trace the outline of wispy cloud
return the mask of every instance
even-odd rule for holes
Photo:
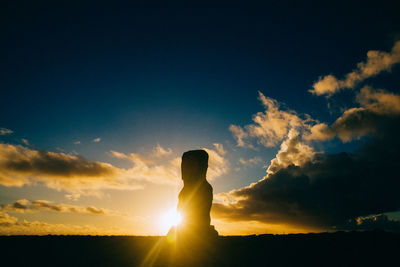
[[[356,69],[346,75],[344,79],[340,80],[332,75],[327,75],[319,78],[319,80],[313,84],[313,89],[309,90],[312,94],[319,95],[324,95],[329,97],[342,89],[349,88],[354,88],[357,84],[370,77],[375,76],[384,71],[390,71],[393,65],[400,62],[400,41],[397,41],[390,52],[371,50],[367,52],[367,61],[358,63]]]
[[[282,140],[286,138],[288,133],[292,129],[308,128],[308,123],[315,122],[306,114],[303,120],[295,111],[288,109],[285,110],[281,109],[281,104],[277,101],[271,98],[266,97],[259,91],[259,99],[265,108],[265,112],[259,112],[253,116],[253,123],[246,125],[243,129],[241,126],[231,125],[229,128],[237,141],[238,146],[244,147],[250,145],[244,140],[252,138],[256,139],[258,143],[266,147],[273,147],[279,144]]]
[[[232,133],[237,142],[237,146],[242,147],[246,147],[247,145],[244,140],[244,139],[248,137],[248,133],[244,131],[242,127],[234,125],[230,125],[229,128],[229,129]]]
[[[168,156],[172,154],[172,149],[170,148],[164,148],[159,144],[157,144],[157,146],[153,148],[152,155],[154,157],[160,158],[161,157]]]
[[[223,156],[226,154],[222,153],[225,151],[222,144],[214,144],[214,145],[217,149],[202,148],[209,154],[209,167],[207,172],[207,176],[208,180],[213,180],[218,177],[229,172],[230,166],[229,161]]]
[[[81,141],[77,141],[73,142],[75,145],[77,145],[81,144]]]
[[[67,213],[91,214],[102,215],[123,216],[127,215],[122,213],[106,209],[98,208],[91,206],[85,206],[87,207],[82,206],[65,204],[60,204],[54,203],[50,201],[44,200],[37,200],[31,201],[24,199],[20,199],[11,204],[5,205],[0,205],[0,210],[7,212],[15,212],[22,213],[26,212],[45,211],[49,211]]]
[[[0,128],[0,135],[6,135],[11,134],[14,132],[12,130],[5,128]]]
[[[226,150],[225,150],[223,145],[219,143],[214,143],[213,145],[218,153],[223,156],[226,154]]]
[[[173,184],[180,183],[181,171],[180,169],[181,165],[181,157],[176,157],[169,160],[163,160],[158,157],[153,157],[154,153],[154,149],[148,156],[141,155],[134,153],[127,154],[115,151],[110,151],[111,155],[117,158],[129,160],[133,165],[131,168],[127,169],[127,174],[133,177],[137,180],[145,181],[160,184]],[[220,151],[208,148],[203,148],[209,153],[209,166],[207,174],[207,179],[212,180],[228,172],[229,170],[229,163],[221,153],[221,147],[223,150],[223,145],[218,144]]]
[[[101,141],[101,138],[99,137],[95,138],[92,140],[92,142],[97,143]]]
[[[0,211],[0,235],[45,235],[49,234],[68,235],[98,235],[111,234],[117,235],[126,234],[126,230],[123,230],[117,227],[102,227],[86,225],[60,224],[52,224],[44,222],[39,221],[17,220],[19,219],[1,211]]]
[[[259,157],[254,157],[252,158],[246,159],[242,158],[239,158],[239,163],[243,165],[255,165],[261,162],[263,160]]]
[[[164,163],[156,162],[152,157],[148,157],[134,153],[127,154],[115,151],[110,151],[111,155],[117,158],[128,160],[134,165],[127,170],[127,174],[133,177],[137,180],[155,183],[160,184],[175,184],[179,182],[180,172],[180,158],[177,158],[163,162]]]
[[[27,145],[28,147],[30,144],[30,142],[26,139],[22,138],[21,140],[23,144]]]

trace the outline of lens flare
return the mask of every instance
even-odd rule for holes
[[[171,209],[161,215],[160,222],[160,226],[164,235],[165,235],[172,226],[176,226],[180,224],[182,220],[182,218],[179,212],[176,211],[176,209]]]

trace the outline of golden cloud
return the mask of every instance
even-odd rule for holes
[[[59,204],[55,203],[45,200],[39,200],[31,201],[24,199],[20,199],[11,204],[1,206],[0,209],[5,212],[15,212],[22,213],[26,212],[45,211],[49,211],[67,213],[92,214],[100,215],[121,216],[125,216],[125,214],[119,212],[106,209],[98,208],[91,206],[87,206],[87,207],[75,205],[63,204]]]
[[[370,77],[375,76],[384,71],[390,71],[393,65],[400,62],[400,41],[396,41],[390,53],[386,52],[373,50],[367,52],[367,58],[366,62],[361,62],[357,64],[357,68],[351,72],[346,75],[345,79],[339,81],[334,75],[327,75],[323,77],[320,77],[318,81],[313,84],[313,89],[309,90],[312,94],[319,95],[325,95],[329,97],[340,90],[346,88],[354,88],[357,84]]]
[[[309,123],[314,121],[307,114],[305,119],[300,118],[296,112],[292,110],[282,110],[279,103],[275,100],[264,96],[260,91],[259,93],[259,99],[265,108],[265,112],[259,112],[252,117],[254,123],[245,126],[244,129],[240,126],[232,125],[229,128],[237,141],[238,146],[244,147],[245,146],[250,146],[246,144],[244,140],[247,138],[255,138],[257,142],[266,147],[271,147],[276,146],[280,142],[287,137],[288,132],[292,129],[301,129],[307,127]]]
[[[400,95],[399,95],[382,90],[376,90],[369,86],[364,86],[356,96],[356,100],[360,105],[360,107],[352,108],[345,110],[341,116],[330,126],[325,123],[319,123],[311,127],[308,133],[304,134],[303,138],[306,140],[319,140],[321,141],[331,139],[337,136],[340,139],[345,142],[360,138],[368,134],[376,132],[379,127],[384,124],[389,124],[392,119],[400,115]]]
[[[126,170],[126,174],[133,177],[137,180],[150,182],[160,184],[176,184],[181,182],[180,176],[181,176],[181,157],[175,157],[172,159],[159,162],[158,157],[154,157],[154,151],[168,151],[163,148],[160,145],[159,148],[155,148],[149,157],[133,153],[127,154],[115,151],[110,152],[112,156],[122,159],[129,160],[133,165],[132,167]],[[207,176],[210,181],[228,172],[229,168],[229,162],[224,157],[222,153],[225,151],[222,144],[214,144],[216,149],[203,148],[209,153],[209,167]]]
[[[107,189],[130,190],[143,188],[141,182],[146,181],[154,183],[167,183],[177,178],[179,174],[176,161],[172,161],[165,165],[160,165],[154,164],[149,167],[150,161],[137,154],[126,155],[118,152],[112,151],[112,155],[121,158],[128,158],[134,162],[134,167],[127,169],[118,168],[108,163],[96,161],[90,161],[81,156],[72,155],[68,154],[34,150],[18,145],[0,144],[0,184],[4,186],[14,186],[19,187],[25,185],[33,185],[40,183],[50,188],[58,190],[63,190],[74,193],[74,195],[86,194],[98,190]]]
[[[155,157],[163,157],[168,156],[172,154],[172,149],[170,148],[166,148],[168,149],[163,148],[159,143],[154,149],[153,147],[152,156]]]
[[[138,186],[132,186],[120,176],[125,171],[115,167],[107,163],[87,160],[81,156],[70,155],[68,154],[34,150],[18,145],[0,144],[0,184],[6,186],[16,186],[31,185],[39,182],[44,184],[48,187],[59,190],[63,189],[68,191],[105,188],[124,189],[134,188]]]
[[[177,184],[181,182],[180,173],[181,158],[164,159],[165,153],[172,154],[172,149],[165,149],[160,146],[156,147],[149,156],[145,156],[133,153],[127,154],[115,151],[109,152],[113,156],[120,159],[129,160],[134,166],[125,169],[116,167],[108,163],[88,160],[81,156],[29,149],[20,145],[0,144],[0,185],[20,187],[24,185],[31,185],[42,184],[50,188],[69,192],[68,198],[74,199],[86,194],[101,195],[101,190],[106,189],[127,190],[142,189],[145,182],[159,184]],[[225,150],[221,144],[214,145],[217,149],[205,149],[210,153],[208,178],[212,180],[228,172],[229,164],[222,154]],[[153,156],[156,150],[158,155],[163,154],[163,158]]]
[[[263,160],[259,157],[255,157],[251,158],[247,159],[247,160],[243,158],[239,158],[239,163],[243,165],[255,165],[261,162]]]
[[[5,128],[0,128],[0,135],[6,135],[11,134],[14,132],[12,130]]]
[[[211,181],[220,176],[229,172],[230,164],[226,158],[224,158],[225,151],[222,144],[213,144],[216,148],[216,150],[205,148],[204,149],[209,155],[209,163],[208,165],[209,167],[207,171],[207,179]]]
[[[36,221],[18,220],[18,218],[11,216],[4,212],[0,211],[0,235],[46,235],[50,234],[65,235],[122,235],[127,233],[123,230],[116,227],[103,227],[84,225],[60,224],[52,224],[40,221]]]

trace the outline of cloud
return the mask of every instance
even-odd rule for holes
[[[247,160],[243,158],[239,158],[239,163],[241,163],[243,165],[255,165],[261,162],[263,160],[259,157],[252,157],[254,158],[247,159]]]
[[[398,134],[400,127],[400,95],[365,85],[356,95],[355,100],[358,105],[347,109],[331,124],[314,120],[307,116],[303,119],[294,111],[281,109],[278,102],[260,94],[259,98],[265,107],[265,112],[259,112],[253,116],[253,123],[243,127],[231,125],[231,130],[240,146],[247,146],[251,138],[257,139],[257,143],[267,147],[274,146],[281,142],[280,149],[268,167],[266,175],[257,182],[233,191],[216,195],[211,214],[215,219],[231,222],[257,222],[268,224],[284,225],[292,229],[298,227],[324,231],[338,229],[351,230],[381,228],[387,230],[398,231],[399,221],[391,220],[383,213],[400,212],[400,195],[397,191],[400,185],[397,166],[400,159],[400,141]],[[395,45],[390,53],[370,51],[366,62],[359,63],[356,70],[346,76],[346,80],[337,80],[332,74],[324,77],[314,85],[313,93],[329,96],[343,88],[352,88],[358,83],[383,71],[389,71],[392,65],[400,62],[400,40]],[[315,151],[309,142],[311,140],[324,141],[337,137],[345,142],[366,137],[365,144],[353,153],[332,154]]]
[[[82,143],[79,141],[74,141],[76,142],[72,142],[76,145],[78,145]]]
[[[51,211],[55,212],[70,213],[89,214],[104,215],[123,216],[126,215],[118,212],[105,209],[98,208],[91,206],[84,207],[75,205],[61,204],[54,203],[46,200],[39,200],[31,201],[24,199],[20,199],[11,204],[5,205],[0,205],[0,210],[7,212],[15,212],[22,213],[26,212],[43,211]]]
[[[70,194],[65,194],[65,198],[67,198],[69,200],[77,201],[81,196],[81,194],[76,192],[74,192]]]
[[[360,107],[351,108],[347,110],[330,126],[325,123],[319,123],[311,127],[309,133],[307,133],[303,136],[305,140],[318,140],[323,141],[337,137],[346,142],[350,141],[354,139],[359,139],[364,136],[370,134],[376,134],[382,131],[382,127],[389,125],[400,115],[400,95],[395,94],[382,90],[375,90],[369,86],[364,86],[356,96],[356,100],[360,105]]]
[[[171,185],[175,185],[181,182],[180,176],[181,176],[180,170],[181,158],[177,157],[167,160],[163,158],[153,157],[151,153],[147,156],[134,153],[126,154],[112,150],[110,154],[116,158],[128,160],[133,164],[128,168],[118,168],[108,163],[97,161],[90,161],[79,155],[42,151],[30,149],[20,145],[0,144],[0,185],[11,187],[20,187],[26,185],[35,185],[40,184],[59,191],[63,190],[67,192],[67,198],[71,199],[75,199],[83,195],[101,195],[101,190],[107,189],[124,190],[129,190],[142,189],[145,183],[149,183]],[[213,149],[206,149],[210,156],[209,163],[208,178],[212,180],[228,172],[229,168],[229,163],[221,153],[222,145],[218,145],[219,152]]]
[[[160,159],[152,157],[154,154],[154,150],[148,157],[133,153],[127,154],[115,151],[110,151],[111,155],[117,158],[129,160],[134,165],[126,171],[127,173],[136,179],[159,184],[176,184],[181,182],[181,157],[176,157],[170,160],[164,160],[160,162]],[[208,180],[213,180],[229,171],[229,163],[219,151],[207,148],[203,148],[209,153],[209,166],[207,176]],[[217,147],[221,147],[222,145]]]
[[[129,176],[133,177],[137,180],[160,184],[176,184],[180,182],[180,158],[176,158],[171,160],[161,162],[157,162],[151,157],[146,157],[135,153],[125,154],[120,152],[114,151],[110,151],[111,155],[117,158],[129,160],[133,165],[126,171]]]
[[[6,135],[11,134],[14,132],[12,130],[5,128],[0,128],[0,135]]]
[[[101,140],[101,138],[97,137],[98,138],[94,138],[92,141],[96,143],[100,142]]]
[[[245,138],[249,136],[248,135],[240,126],[232,125],[231,125],[230,124],[229,129],[232,133],[237,142],[237,146],[241,147],[245,147],[246,145],[246,143],[244,141]]]
[[[309,90],[312,94],[319,95],[326,95],[329,97],[331,96],[342,88],[339,82],[335,76],[331,75],[327,75],[323,77],[319,77],[319,80],[313,84],[313,89]]]
[[[154,149],[153,147],[152,156],[155,157],[161,157],[168,156],[172,154],[172,149],[170,148],[164,149],[164,148],[159,145],[161,144],[157,144],[157,145]]]
[[[30,146],[30,144],[28,140],[23,138],[21,139],[22,143],[23,143],[28,146]]]
[[[214,143],[213,145],[218,153],[223,156],[226,154],[226,150],[224,149],[223,145],[218,143]]]
[[[357,93],[355,98],[359,106],[348,109],[332,124],[322,123],[310,119],[302,120],[293,112],[282,116],[279,109],[268,107],[265,113],[257,117],[268,117],[264,121],[268,121],[277,114],[283,117],[287,116],[288,121],[277,129],[288,129],[279,151],[269,165],[266,175],[257,182],[233,191],[216,195],[212,210],[212,216],[217,219],[231,222],[238,221],[255,221],[267,224],[285,225],[290,228],[296,227],[314,229],[323,231],[338,229],[371,229],[375,227],[398,231],[400,222],[388,219],[384,213],[400,211],[400,195],[397,191],[400,185],[397,166],[400,159],[400,141],[398,134],[400,127],[400,95],[366,86]],[[337,137],[345,142],[369,135],[364,145],[353,153],[330,154],[321,152],[315,152],[307,141],[312,140],[322,141]],[[244,133],[253,136],[246,125]],[[261,123],[253,124],[265,132]],[[258,142],[265,146],[267,142]],[[271,134],[274,138],[280,135]],[[270,116],[271,109],[274,116]],[[290,124],[291,118],[294,123]]]
[[[107,188],[110,189],[136,189],[140,187],[137,183],[125,175],[126,170],[117,168],[107,163],[95,161],[90,161],[80,156],[45,151],[33,150],[27,148],[19,145],[0,144],[0,184],[4,186],[15,186],[32,185],[40,183],[57,190],[76,191],[94,190]]]
[[[207,178],[210,182],[211,181],[220,176],[229,172],[230,166],[228,160],[224,158],[223,147],[221,144],[217,144],[217,148],[216,150],[205,148],[203,149],[208,153],[209,157],[209,160],[207,174]]]
[[[359,139],[370,134],[376,134],[380,132],[395,119],[400,115],[400,95],[380,89],[375,89],[370,86],[364,86],[356,95],[355,99],[359,106],[347,109],[343,113],[335,122],[330,125],[324,122],[320,122],[311,118],[309,115],[305,114],[303,119],[294,111],[290,110],[286,111],[280,109],[279,103],[275,100],[265,97],[260,91],[259,98],[263,103],[266,108],[265,112],[259,112],[253,116],[254,123],[247,125],[243,128],[232,124],[229,128],[237,141],[238,146],[245,147],[251,147],[250,140],[252,138],[256,139],[258,143],[266,147],[272,147],[277,145],[286,138],[291,131],[295,131],[301,140],[308,141],[312,140],[325,141],[337,137],[344,142],[348,142],[355,139]]]
[[[126,234],[126,230],[123,230],[116,227],[101,227],[86,225],[58,224],[51,224],[44,222],[37,221],[19,220],[15,217],[11,216],[4,212],[0,211],[0,235],[46,235],[50,234],[65,235],[121,235]]]
[[[300,130],[301,129],[307,127],[308,123],[313,121],[307,114],[305,119],[300,118],[296,112],[292,110],[282,110],[279,103],[275,100],[264,96],[260,91],[259,93],[259,99],[265,108],[265,112],[259,112],[252,117],[254,123],[245,126],[243,130],[240,126],[232,125],[229,128],[233,134],[237,141],[237,145],[242,147],[246,146],[245,139],[248,138],[255,138],[259,144],[261,144],[266,147],[273,147],[279,144],[283,139],[287,137],[288,132],[292,129]]]
[[[215,203],[212,210],[215,218],[233,221],[237,220],[242,221],[252,220],[267,223],[286,224],[296,226],[305,226],[323,230],[342,228],[354,229],[348,224],[360,217],[398,211],[400,206],[400,197],[398,190],[400,183],[397,166],[400,159],[400,141],[397,136],[400,123],[399,117],[394,124],[354,153],[325,154],[315,153],[309,148],[301,146],[295,135],[285,141],[288,149],[282,147],[268,169],[268,174],[261,180],[246,187],[219,195],[219,203]],[[356,229],[361,229],[362,224]]]
[[[384,90],[375,90],[369,86],[364,86],[361,90],[356,97],[358,103],[362,106],[374,113],[381,115],[400,115],[400,95],[388,92]]]
[[[8,214],[1,211],[0,212],[0,228],[3,227],[8,227],[14,225],[19,220],[16,218],[8,215]]]
[[[271,163],[267,170],[267,173],[271,174],[275,173],[281,169],[287,167],[291,165],[300,166],[304,165],[307,162],[312,161],[316,154],[313,148],[304,143],[300,141],[299,133],[295,130],[291,130],[288,135],[287,139],[281,144],[280,149],[274,159],[271,160]]]
[[[313,89],[309,90],[312,94],[319,95],[325,95],[329,97],[340,90],[346,88],[354,88],[357,84],[370,77],[376,76],[383,71],[390,71],[393,65],[400,62],[400,41],[396,41],[390,53],[381,51],[371,50],[367,52],[367,58],[366,62],[361,62],[357,64],[357,68],[351,72],[347,74],[343,80],[338,80],[335,76],[331,75],[327,75],[323,77],[320,77],[318,81],[313,84]]]
[[[385,214],[377,214],[379,215],[375,215],[366,217],[359,217],[356,219],[349,222],[343,227],[344,229],[361,230],[377,230],[377,229],[394,232],[400,232],[400,221],[392,219],[389,219],[387,215]]]

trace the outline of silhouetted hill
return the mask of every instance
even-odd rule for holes
[[[370,232],[345,232],[310,234],[239,236],[233,236],[221,237],[200,248],[188,243],[178,247],[163,237],[105,236],[0,236],[2,266],[141,266],[195,266],[373,266],[381,266],[386,264],[398,262],[398,256],[400,245],[400,234],[377,231]]]

